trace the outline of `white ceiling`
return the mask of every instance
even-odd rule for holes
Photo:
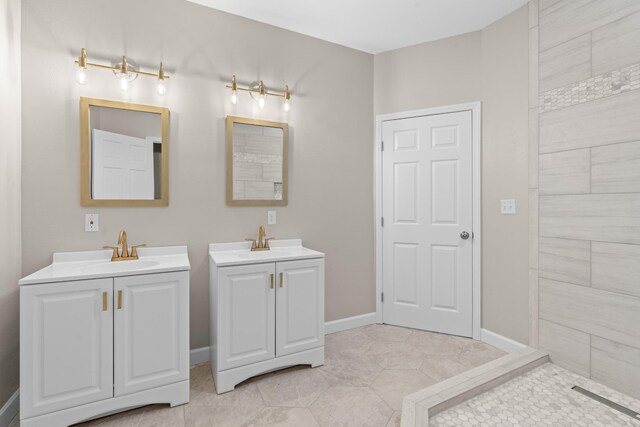
[[[528,0],[187,0],[230,13],[370,53],[378,53],[424,42],[440,39],[481,29],[527,3]]]

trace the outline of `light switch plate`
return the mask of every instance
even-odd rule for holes
[[[274,210],[269,210],[268,213],[268,222],[267,220],[268,225],[275,225],[277,221],[276,215],[276,211]]]
[[[501,200],[501,214],[506,215],[515,215],[516,213],[516,203],[515,199],[503,199],[505,200]]]
[[[97,214],[85,214],[85,231],[88,232],[95,232],[99,231],[99,215]]]

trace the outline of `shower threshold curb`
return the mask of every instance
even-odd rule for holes
[[[528,347],[524,347],[500,358],[475,368],[419,391],[406,396],[403,400],[401,416],[401,427],[417,427],[428,426],[429,418],[437,414],[519,376],[549,361],[549,353]]]

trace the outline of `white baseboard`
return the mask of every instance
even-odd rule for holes
[[[346,330],[368,325],[376,323],[376,312],[364,314],[338,320],[330,321],[325,323],[325,334],[329,334]]]
[[[342,319],[331,321],[325,323],[325,335],[376,323],[376,313],[374,312]],[[210,358],[210,350],[208,346],[199,348],[190,350],[190,360],[191,366],[208,362]]]
[[[506,352],[510,353],[518,349],[524,348],[528,346],[521,343],[486,329],[481,329],[481,341],[493,346]]]
[[[208,362],[210,359],[210,346],[190,350],[190,362],[191,366],[199,364]]]
[[[16,391],[9,399],[0,410],[0,427],[7,427],[13,419],[19,412],[19,390]]]

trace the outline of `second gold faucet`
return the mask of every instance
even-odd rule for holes
[[[251,251],[263,251],[270,250],[269,241],[275,238],[273,237],[265,238],[266,234],[264,226],[259,226],[258,240],[253,239],[249,238],[244,240],[252,241]]]
[[[120,252],[118,246],[103,246],[103,249],[112,249],[113,251],[111,261],[117,261],[136,260],[140,259],[137,253],[137,248],[146,246],[146,244],[142,244],[131,246],[131,253],[129,250],[127,239],[127,235],[125,230],[121,230],[118,239],[117,244],[122,246]]]

